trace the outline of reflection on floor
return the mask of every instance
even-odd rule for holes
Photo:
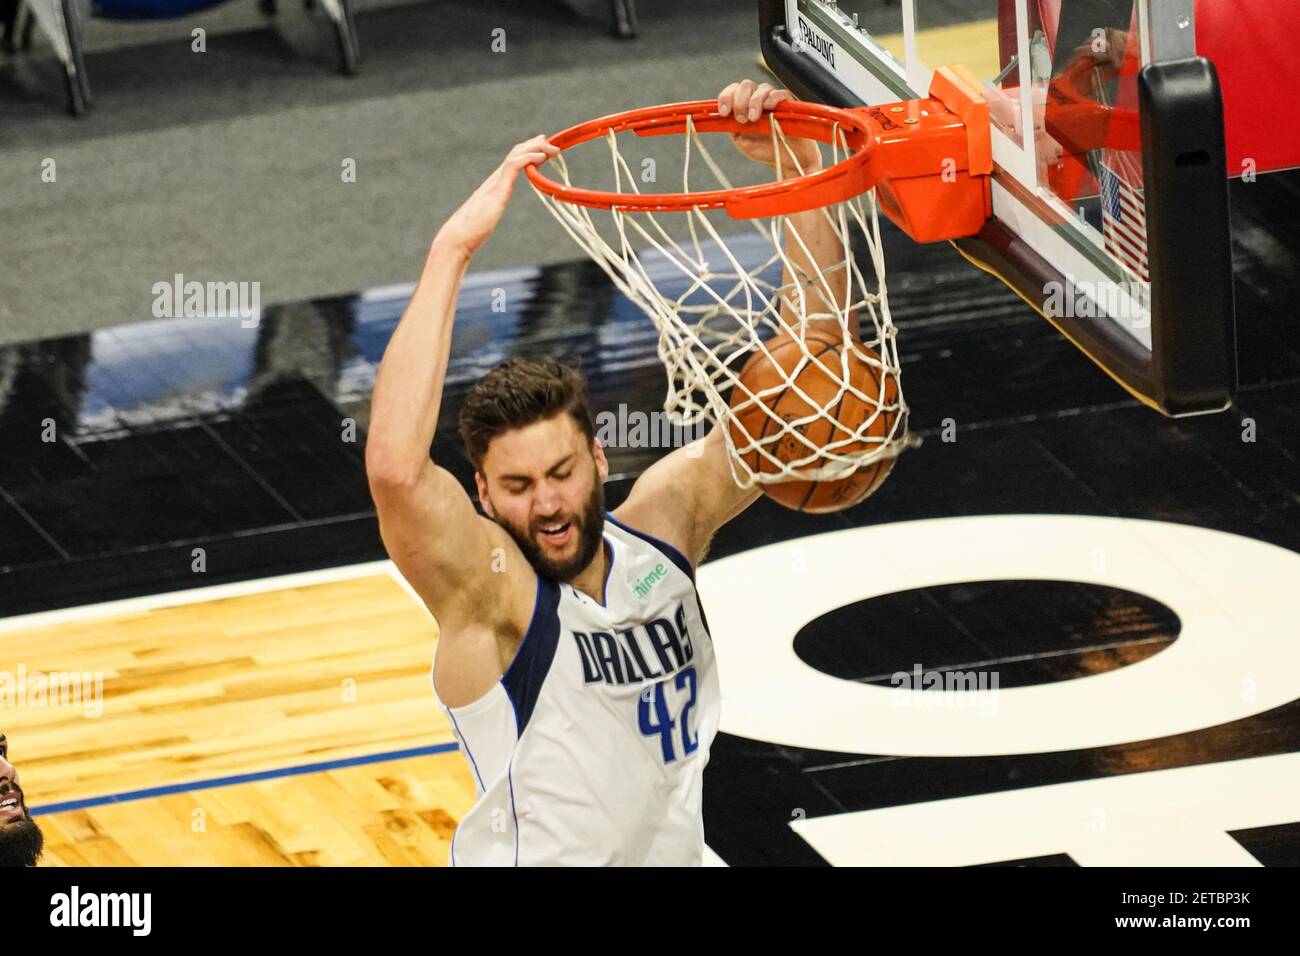
[[[210,606],[195,620],[169,611],[75,622],[14,616],[383,559],[362,469],[369,387],[409,288],[269,309],[256,329],[219,321],[159,321],[0,350],[0,600],[6,668],[103,670],[105,717],[94,721],[46,710],[9,712],[3,729],[37,807],[319,762],[436,746],[448,740],[428,693],[431,623],[388,578],[379,590],[323,600],[298,588]],[[1285,172],[1232,188],[1242,381],[1237,409],[1223,415],[1168,422],[1134,403],[1001,285],[969,267],[946,247],[916,247],[890,230],[885,249],[914,428],[926,438],[868,503],[837,516],[797,516],[763,500],[715,539],[714,559],[827,531],[977,514],[1089,514],[1199,525],[1300,552],[1300,331],[1291,305],[1300,293],[1300,175]],[[813,821],[957,798],[1050,787],[1296,752],[1300,744],[1300,674],[1268,675],[1297,684],[1289,702],[1231,722],[1152,739],[1027,754],[964,756],[834,753],[722,733],[705,777],[708,842],[727,863],[821,863]],[[50,816],[57,862],[223,860],[438,862],[449,824],[469,805],[456,755],[430,755],[58,812]],[[939,580],[820,616],[791,640],[807,666],[867,684],[899,670],[997,669],[1015,690],[1065,686],[1085,675],[1148,666],[1177,645],[1187,611],[1149,595],[1075,581],[1052,586]],[[463,293],[443,423],[433,450],[468,485],[471,473],[454,434],[454,414],[469,383],[507,355],[557,352],[581,362],[597,410],[657,410],[664,390],[652,326],[588,263],[472,276]],[[1244,814],[1221,826],[1253,858],[1265,864],[1300,864],[1300,802],[1287,817]],[[665,449],[612,448],[608,501],[616,507],[638,474]],[[228,850],[197,849],[190,837],[159,837],[208,805],[209,834],[237,833]],[[1005,854],[962,862],[1040,864],[1088,862],[1059,846],[1026,855],[1008,840]],[[369,709],[338,700],[338,687],[352,667],[384,689]],[[300,800],[323,822],[319,832],[283,810]],[[866,579],[885,555],[864,553],[850,572]],[[1293,585],[1277,581],[1277,609],[1296,599]],[[957,441],[943,441],[944,421],[955,423]]]

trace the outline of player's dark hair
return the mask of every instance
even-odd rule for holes
[[[514,357],[499,365],[480,379],[470,390],[460,410],[459,431],[468,455],[476,470],[482,471],[482,462],[491,440],[506,431],[527,426],[562,413],[570,415],[589,442],[594,438],[594,424],[589,407],[586,382],[577,371],[548,356],[538,360]]]

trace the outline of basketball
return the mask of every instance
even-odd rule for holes
[[[806,340],[811,359],[798,369],[805,352],[797,340],[785,332],[767,343],[768,355],[757,351],[743,366],[739,379],[744,388],[734,388],[730,402],[734,415],[729,425],[734,444],[741,449],[764,440],[777,424],[764,407],[786,422],[806,418],[836,399],[839,388],[843,342],[838,331],[809,329]],[[888,476],[895,460],[893,456],[880,459],[837,481],[794,481],[762,484],[763,492],[782,506],[806,513],[828,513],[850,508],[872,494]],[[829,413],[839,427],[823,416],[797,427],[799,432],[813,447],[823,447],[856,432],[874,411],[873,405],[846,390]],[[849,355],[849,383],[868,396],[880,395],[880,370],[856,354]],[[809,446],[789,435],[767,450],[784,464],[805,459],[813,452]],[[776,474],[780,468],[756,448],[742,455],[749,468],[757,474]],[[892,432],[897,411],[883,409],[866,434],[883,440]],[[812,405],[790,387],[753,402],[745,390],[755,395],[793,381],[816,405]],[[897,380],[888,376],[881,404],[892,405],[897,401]],[[865,451],[868,442],[858,441],[837,448],[839,455]],[[815,459],[802,467],[819,467],[832,462]],[[859,347],[874,356],[870,349]]]

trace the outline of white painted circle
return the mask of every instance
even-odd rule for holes
[[[1111,517],[1056,515],[994,515],[914,521],[856,528],[778,543],[707,563],[697,575],[716,650],[722,693],[722,731],[743,737],[820,750],[915,756],[968,756],[1043,752],[1105,746],[1172,735],[1237,720],[1284,704],[1300,696],[1300,554],[1257,540],[1187,525]],[[939,584],[1007,579],[1076,581],[1131,590],[1162,602],[1179,616],[1183,629],[1170,647],[1138,663],[1079,679],[996,691],[979,706],[949,706],[962,696],[873,686],[835,678],[811,668],[794,654],[793,637],[802,626],[836,608],[871,597]]]

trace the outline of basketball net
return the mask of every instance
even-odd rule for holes
[[[835,263],[819,266],[789,215],[745,220],[761,238],[759,264],[744,265],[732,245],[749,247],[740,236],[723,236],[699,205],[687,210],[689,239],[674,240],[658,219],[662,213],[584,207],[555,197],[533,189],[571,237],[606,272],[620,291],[648,315],[659,331],[658,356],[667,369],[668,387],[663,409],[672,423],[688,428],[707,418],[724,427],[733,476],[740,487],[793,480],[835,481],[915,443],[908,435],[894,327],[889,312],[875,191],[802,215],[821,214],[835,231],[840,247]],[[816,400],[796,384],[800,374],[814,357],[805,338],[810,323],[841,336],[838,359],[823,358],[812,372],[835,379],[835,395]],[[693,152],[723,188],[733,188],[687,116],[682,191],[690,193]],[[741,366],[755,352],[768,356],[773,384],[755,393],[739,380]],[[615,132],[606,134],[617,192],[641,192],[620,150]],[[772,359],[767,344],[783,331],[795,339],[802,353],[789,371]],[[871,410],[865,421],[849,429],[834,414],[849,393]],[[872,392],[864,392],[852,383],[850,353],[873,368]],[[770,408],[788,388],[802,399],[800,417],[780,416]],[[754,437],[736,419],[756,404],[765,410],[765,427]],[[779,179],[787,140],[774,116],[771,125]],[[873,276],[869,283],[853,254],[855,236],[866,246]],[[832,423],[825,444],[810,440],[804,433],[821,418]],[[573,186],[563,153],[551,159],[564,185]],[[787,244],[799,250],[811,273],[790,260]],[[841,133],[834,138],[836,160],[845,145]],[[890,423],[888,431],[875,422],[883,414]],[[809,311],[811,294],[823,310]],[[764,278],[780,268],[782,279]]]

